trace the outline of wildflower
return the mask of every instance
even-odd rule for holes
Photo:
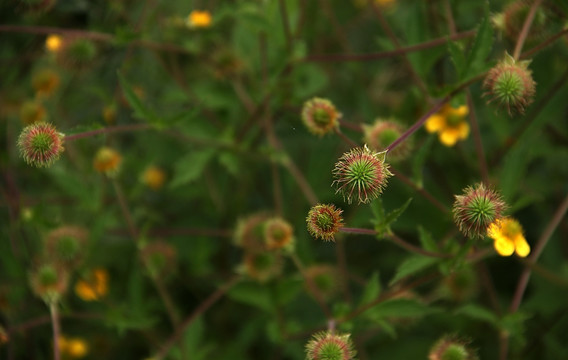
[[[531,61],[517,61],[509,55],[506,54],[504,59],[489,71],[484,81],[483,86],[485,90],[484,96],[490,97],[488,103],[496,102],[498,106],[506,108],[509,115],[515,113],[524,113],[525,107],[532,103],[535,92],[535,86],[536,84],[532,78],[531,71],[527,68]]]
[[[264,238],[268,249],[280,249],[285,247],[292,246],[293,242],[293,229],[291,225],[283,219],[279,218],[273,218],[268,220],[267,220],[264,226]]]
[[[474,360],[478,359],[477,355],[467,346],[469,342],[465,340],[459,340],[456,336],[450,335],[446,335],[436,342],[430,351],[428,358],[428,360]]]
[[[530,252],[530,248],[524,236],[522,227],[518,221],[510,217],[504,217],[506,218],[498,219],[490,224],[487,232],[488,236],[494,240],[494,247],[497,253],[502,256],[510,256],[514,252],[521,257],[526,257]]]
[[[404,127],[395,121],[378,119],[371,125],[363,125],[364,141],[372,150],[378,151],[382,151],[390,145],[401,136],[404,131]],[[402,142],[388,153],[389,158],[393,161],[401,160],[409,154],[411,147],[409,140]]]
[[[27,164],[38,167],[47,167],[53,164],[60,156],[64,149],[63,145],[64,141],[64,135],[58,132],[52,124],[44,122],[39,122],[25,127],[18,138],[18,145],[21,155]]]
[[[190,28],[206,28],[211,26],[212,20],[211,14],[207,11],[193,10],[188,16],[186,21],[186,25]]]
[[[33,100],[29,100],[24,102],[20,108],[20,113],[19,113],[21,121],[24,125],[29,125],[41,122],[44,122],[48,120],[48,116],[45,108],[42,104],[37,101]]]
[[[58,346],[61,354],[70,358],[80,358],[85,357],[88,353],[89,348],[87,343],[81,338],[68,338],[62,335],[60,335],[58,339]]]
[[[142,175],[141,180],[144,184],[154,190],[159,190],[163,185],[165,181],[166,175],[164,171],[160,168],[156,166],[150,166],[145,169]]]
[[[117,111],[116,106],[115,104],[111,104],[104,106],[104,107],[102,111],[102,115],[105,122],[110,125],[114,124],[116,121],[116,115]]]
[[[246,252],[244,260],[244,270],[249,277],[263,283],[279,275],[282,269],[282,259],[280,253],[276,252],[261,251],[259,252]]]
[[[305,102],[302,109],[301,116],[305,125],[311,133],[321,136],[330,132],[337,128],[339,124],[338,120],[341,118],[342,114],[338,112],[334,105],[329,100],[315,97]]]
[[[120,154],[116,151],[108,147],[104,147],[99,149],[95,156],[93,164],[94,168],[99,172],[103,173],[109,176],[115,175],[118,171],[122,162],[122,158]]]
[[[234,243],[238,246],[242,247],[250,251],[260,251],[266,249],[266,244],[264,240],[264,223],[269,217],[265,214],[259,213],[261,214],[255,214],[239,220],[236,227],[234,235]]]
[[[77,226],[63,226],[49,232],[46,238],[46,250],[49,258],[62,264],[69,268],[76,267],[81,261],[82,251],[87,239],[88,234],[86,230]]]
[[[87,273],[85,277],[78,281],[75,286],[75,292],[78,297],[85,301],[94,301],[99,299],[105,296],[108,292],[108,273],[105,269],[97,268]]]
[[[33,75],[32,84],[37,95],[42,96],[48,97],[58,88],[60,81],[59,75],[54,71],[50,69],[43,69]]]
[[[61,36],[54,34],[50,34],[46,39],[45,46],[48,51],[54,53],[58,52],[62,47],[63,43]]]
[[[155,241],[146,245],[140,252],[140,256],[148,271],[151,277],[165,279],[175,271],[177,264],[177,253],[175,247],[164,241]]]
[[[341,209],[337,209],[333,204],[319,204],[311,208],[306,219],[308,231],[313,237],[328,241],[334,241],[334,236],[343,225],[343,220],[341,215],[342,211]]]
[[[355,196],[359,203],[367,203],[376,198],[381,194],[387,183],[387,178],[393,175],[388,168],[388,164],[385,163],[382,154],[372,152],[366,145],[362,148],[355,148],[343,155],[336,164],[333,173],[335,179],[332,184],[336,186],[336,192],[341,192],[350,204]],[[354,195],[355,189],[357,193]]]
[[[445,104],[439,112],[429,117],[426,121],[425,125],[428,132],[433,133],[438,133],[439,139],[442,144],[449,147],[454,146],[458,140],[463,140],[467,138],[470,130],[469,125],[465,119],[469,111],[468,107],[464,105],[454,108],[448,104]]]
[[[474,187],[470,186],[464,189],[464,195],[456,195],[453,209],[454,221],[465,236],[472,237],[482,237],[490,224],[497,219],[501,218],[506,207],[506,205],[500,194],[494,190],[486,188],[481,182]]]
[[[356,352],[353,347],[353,344],[350,338],[350,334],[337,334],[330,331],[323,331],[325,332],[316,333],[306,346],[307,360],[347,360],[354,359]]]
[[[58,301],[62,295],[66,292],[68,284],[68,272],[60,266],[50,263],[45,263],[38,266],[30,275],[30,284],[33,292],[47,303],[53,303]]]

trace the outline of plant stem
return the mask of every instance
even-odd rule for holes
[[[466,89],[466,94],[467,102],[469,110],[471,126],[473,131],[473,136],[482,180],[485,185],[489,185],[489,175],[483,144],[480,130],[470,89]]]
[[[239,275],[233,278],[223,285],[213,293],[198,306],[176,329],[170,338],[168,339],[154,358],[156,360],[161,360],[167,355],[171,348],[173,346],[178,342],[185,331],[193,322],[197,317],[201,315],[213,305],[228,291],[242,279]]]
[[[123,215],[127,224],[129,231],[130,235],[135,243],[137,242],[138,236],[138,232],[135,225],[124,196],[124,194],[117,180],[112,178],[112,183]]]
[[[533,22],[537,9],[541,4],[543,0],[535,0],[533,3],[525,20],[521,31],[518,38],[514,51],[513,58],[516,60],[518,60],[521,54],[522,49],[529,32],[531,26]]]
[[[312,291],[311,291],[314,296],[316,301],[324,313],[328,320],[333,318],[332,314],[321,295],[321,294],[315,285],[312,280],[307,274],[303,265],[297,254],[293,253],[290,256],[295,265],[298,269],[307,285]]]
[[[428,49],[434,47],[445,45],[450,40],[458,40],[471,37],[475,35],[475,30],[463,32],[449,37],[443,37],[417,44],[404,47],[400,47],[394,50],[381,52],[361,54],[333,54],[309,55],[299,61],[305,62],[339,62],[362,61],[372,61],[387,58],[396,57],[404,54]]]
[[[57,304],[57,303],[53,301],[49,304],[50,310],[51,320],[53,332],[53,342],[54,360],[60,360],[61,356],[59,346],[59,341],[61,334]]]
[[[338,126],[334,130],[335,133],[344,141],[353,148],[361,146],[359,144],[352,140],[344,134],[342,133]]]
[[[520,56],[521,59],[527,58],[543,49],[551,44],[568,33],[568,29],[565,29],[548,38],[538,45],[523,53]]]
[[[131,125],[121,125],[110,127],[103,128],[76,134],[66,135],[65,137],[65,141],[71,141],[79,139],[93,136],[101,134],[105,134],[121,132],[129,132],[133,131],[146,130],[151,128],[150,124],[133,124]]]
[[[440,210],[445,213],[449,213],[449,209],[426,190],[424,188],[420,187],[414,183],[411,179],[404,175],[391,165],[390,164],[389,169],[396,179],[398,179],[412,188],[429,201]]]

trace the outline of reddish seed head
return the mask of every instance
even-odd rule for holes
[[[302,121],[311,133],[321,136],[330,132],[337,128],[339,119],[342,115],[329,100],[316,97],[304,103],[302,111]]]
[[[354,359],[356,352],[353,347],[352,341],[350,339],[350,334],[336,334],[329,331],[321,332],[314,335],[312,340],[310,340],[306,346],[307,358],[309,360],[349,360]]]
[[[387,183],[387,178],[393,175],[388,168],[388,164],[385,163],[382,154],[372,152],[366,146],[362,148],[356,148],[344,154],[336,164],[333,173],[335,179],[332,184],[336,186],[336,192],[341,192],[348,203],[352,202],[354,197],[359,203],[367,203],[376,198],[381,194]]]
[[[64,149],[63,145],[64,139],[64,135],[58,132],[52,124],[44,122],[33,124],[24,128],[18,139],[18,145],[21,155],[28,164],[38,167],[47,167],[53,164],[57,160]]]
[[[328,241],[334,241],[334,236],[343,225],[343,220],[341,216],[342,210],[337,208],[331,204],[319,204],[311,208],[306,219],[308,231],[313,237]]]

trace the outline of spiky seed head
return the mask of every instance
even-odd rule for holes
[[[332,204],[318,204],[311,208],[306,219],[308,232],[314,237],[326,241],[335,241],[334,236],[343,225],[342,210],[337,208]]]
[[[508,3],[502,13],[502,25],[500,28],[508,39],[515,41],[517,40],[527,17],[530,11],[530,4],[524,0],[519,0]],[[546,12],[542,7],[538,7],[535,12],[530,31],[527,35],[527,42],[530,42],[539,38],[544,35],[547,23],[547,17]]]
[[[58,132],[52,124],[44,122],[40,122],[28,126],[23,129],[19,137],[17,142],[21,155],[27,164],[38,167],[47,167],[52,165],[60,156],[64,149],[63,145],[64,141],[64,135]]]
[[[479,284],[477,274],[471,266],[464,266],[447,276],[444,280],[444,291],[454,302],[462,302],[472,298],[479,291]]]
[[[301,115],[303,123],[311,133],[321,136],[333,131],[333,130],[339,126],[339,118],[341,118],[342,114],[338,112],[332,102],[326,99],[315,97],[305,102],[303,106]]]
[[[430,351],[428,359],[431,360],[478,360],[477,356],[473,350],[468,347],[469,341],[467,340],[459,339],[454,335],[445,335],[433,345]]]
[[[76,226],[62,226],[51,231],[47,234],[45,242],[46,250],[49,258],[57,262],[68,269],[76,268],[80,264],[88,236],[88,232],[84,228]]]
[[[153,278],[167,279],[170,275],[174,273],[177,267],[177,252],[175,247],[164,241],[153,241],[143,247],[140,253],[140,258],[145,265],[149,275]]]
[[[234,235],[234,244],[245,249],[245,250],[250,251],[258,252],[266,249],[266,244],[264,240],[264,227],[265,221],[269,219],[268,215],[264,213],[257,213],[238,220]]]
[[[364,140],[371,150],[382,151],[400,137],[405,130],[403,126],[394,120],[386,120],[378,119],[371,125],[363,125]],[[390,151],[389,152],[389,159],[393,161],[398,161],[404,159],[410,152],[412,145],[411,140],[406,140]]]
[[[46,110],[44,106],[39,102],[35,100],[29,100],[24,102],[20,108],[20,118],[22,123],[26,125],[30,125],[41,122],[44,122],[48,120],[48,115]]]
[[[93,41],[87,38],[75,37],[65,37],[63,40],[63,45],[60,51],[56,52],[58,62],[62,65],[75,70],[82,70],[92,64],[96,57],[97,53],[97,48]]]
[[[516,113],[524,113],[525,108],[532,102],[535,94],[535,83],[532,77],[532,72],[527,68],[531,61],[515,61],[510,55],[506,54],[505,59],[490,70],[483,83],[484,92],[484,96],[488,97],[488,103],[494,102],[499,106],[506,109],[509,115]]]
[[[329,299],[340,289],[340,285],[338,281],[340,275],[335,267],[328,265],[314,265],[307,268],[305,272],[306,280],[305,284],[307,292],[316,298],[319,293],[324,299]]]
[[[264,239],[268,249],[272,250],[277,249],[281,249],[287,247],[293,247],[293,243],[294,239],[293,234],[293,228],[288,222],[281,218],[272,218],[266,221],[264,225]]]
[[[63,268],[52,263],[45,263],[38,266],[30,275],[30,284],[33,292],[39,297],[49,304],[57,302],[66,291],[68,286],[68,272]]]
[[[355,197],[359,203],[367,203],[378,197],[386,186],[387,180],[393,174],[388,170],[389,166],[384,162],[384,153],[376,153],[372,151],[366,145],[361,148],[355,148],[344,154],[337,162],[333,171],[334,179],[332,186],[336,186],[336,193],[341,192],[348,203],[351,203]]]
[[[262,283],[270,280],[278,276],[282,270],[282,258],[280,252],[268,251],[262,251],[258,252],[246,252],[244,259],[244,271],[249,277]]]
[[[489,225],[494,221],[501,218],[507,206],[501,195],[495,190],[486,187],[482,182],[474,186],[470,186],[464,189],[464,195],[456,195],[453,207],[453,214],[454,220],[460,230],[465,236],[473,238],[484,236]]]
[[[349,360],[354,359],[356,352],[354,349],[353,344],[350,338],[350,334],[340,334],[329,331],[323,331],[325,332],[316,333],[306,346],[307,360]]]

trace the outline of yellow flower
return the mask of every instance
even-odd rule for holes
[[[521,257],[526,257],[530,252],[530,248],[523,234],[523,230],[518,221],[510,217],[506,217],[495,221],[488,227],[488,236],[494,240],[494,247],[498,254],[502,256],[511,256],[515,251],[517,255]]]
[[[109,175],[114,175],[118,170],[122,161],[122,157],[118,152],[113,149],[106,147],[102,147],[97,153],[94,160],[93,165],[96,170],[102,173]]]
[[[205,28],[210,26],[212,21],[211,15],[208,11],[204,11],[194,10],[188,15],[186,22],[187,26],[191,28]]]
[[[75,286],[75,291],[76,295],[85,301],[92,301],[97,300],[104,296],[108,293],[108,273],[105,269],[97,268],[92,271],[83,279],[78,281]]]
[[[63,44],[63,40],[62,40],[61,36],[53,34],[48,36],[45,43],[46,49],[50,52],[54,52],[54,53],[60,50]]]
[[[154,190],[160,189],[163,185],[165,181],[166,176],[164,171],[160,168],[156,166],[148,166],[144,172],[141,179],[144,184]]]
[[[68,338],[62,335],[58,339],[58,346],[60,351],[62,355],[66,355],[70,358],[81,358],[87,355],[89,349],[87,343],[83,339],[79,338]]]
[[[426,121],[425,125],[428,132],[432,133],[436,132],[438,134],[440,142],[446,146],[452,147],[459,140],[467,139],[470,130],[469,125],[465,119],[468,114],[468,107],[464,105],[457,108],[453,108],[449,104],[445,104],[439,112],[429,117]]]

